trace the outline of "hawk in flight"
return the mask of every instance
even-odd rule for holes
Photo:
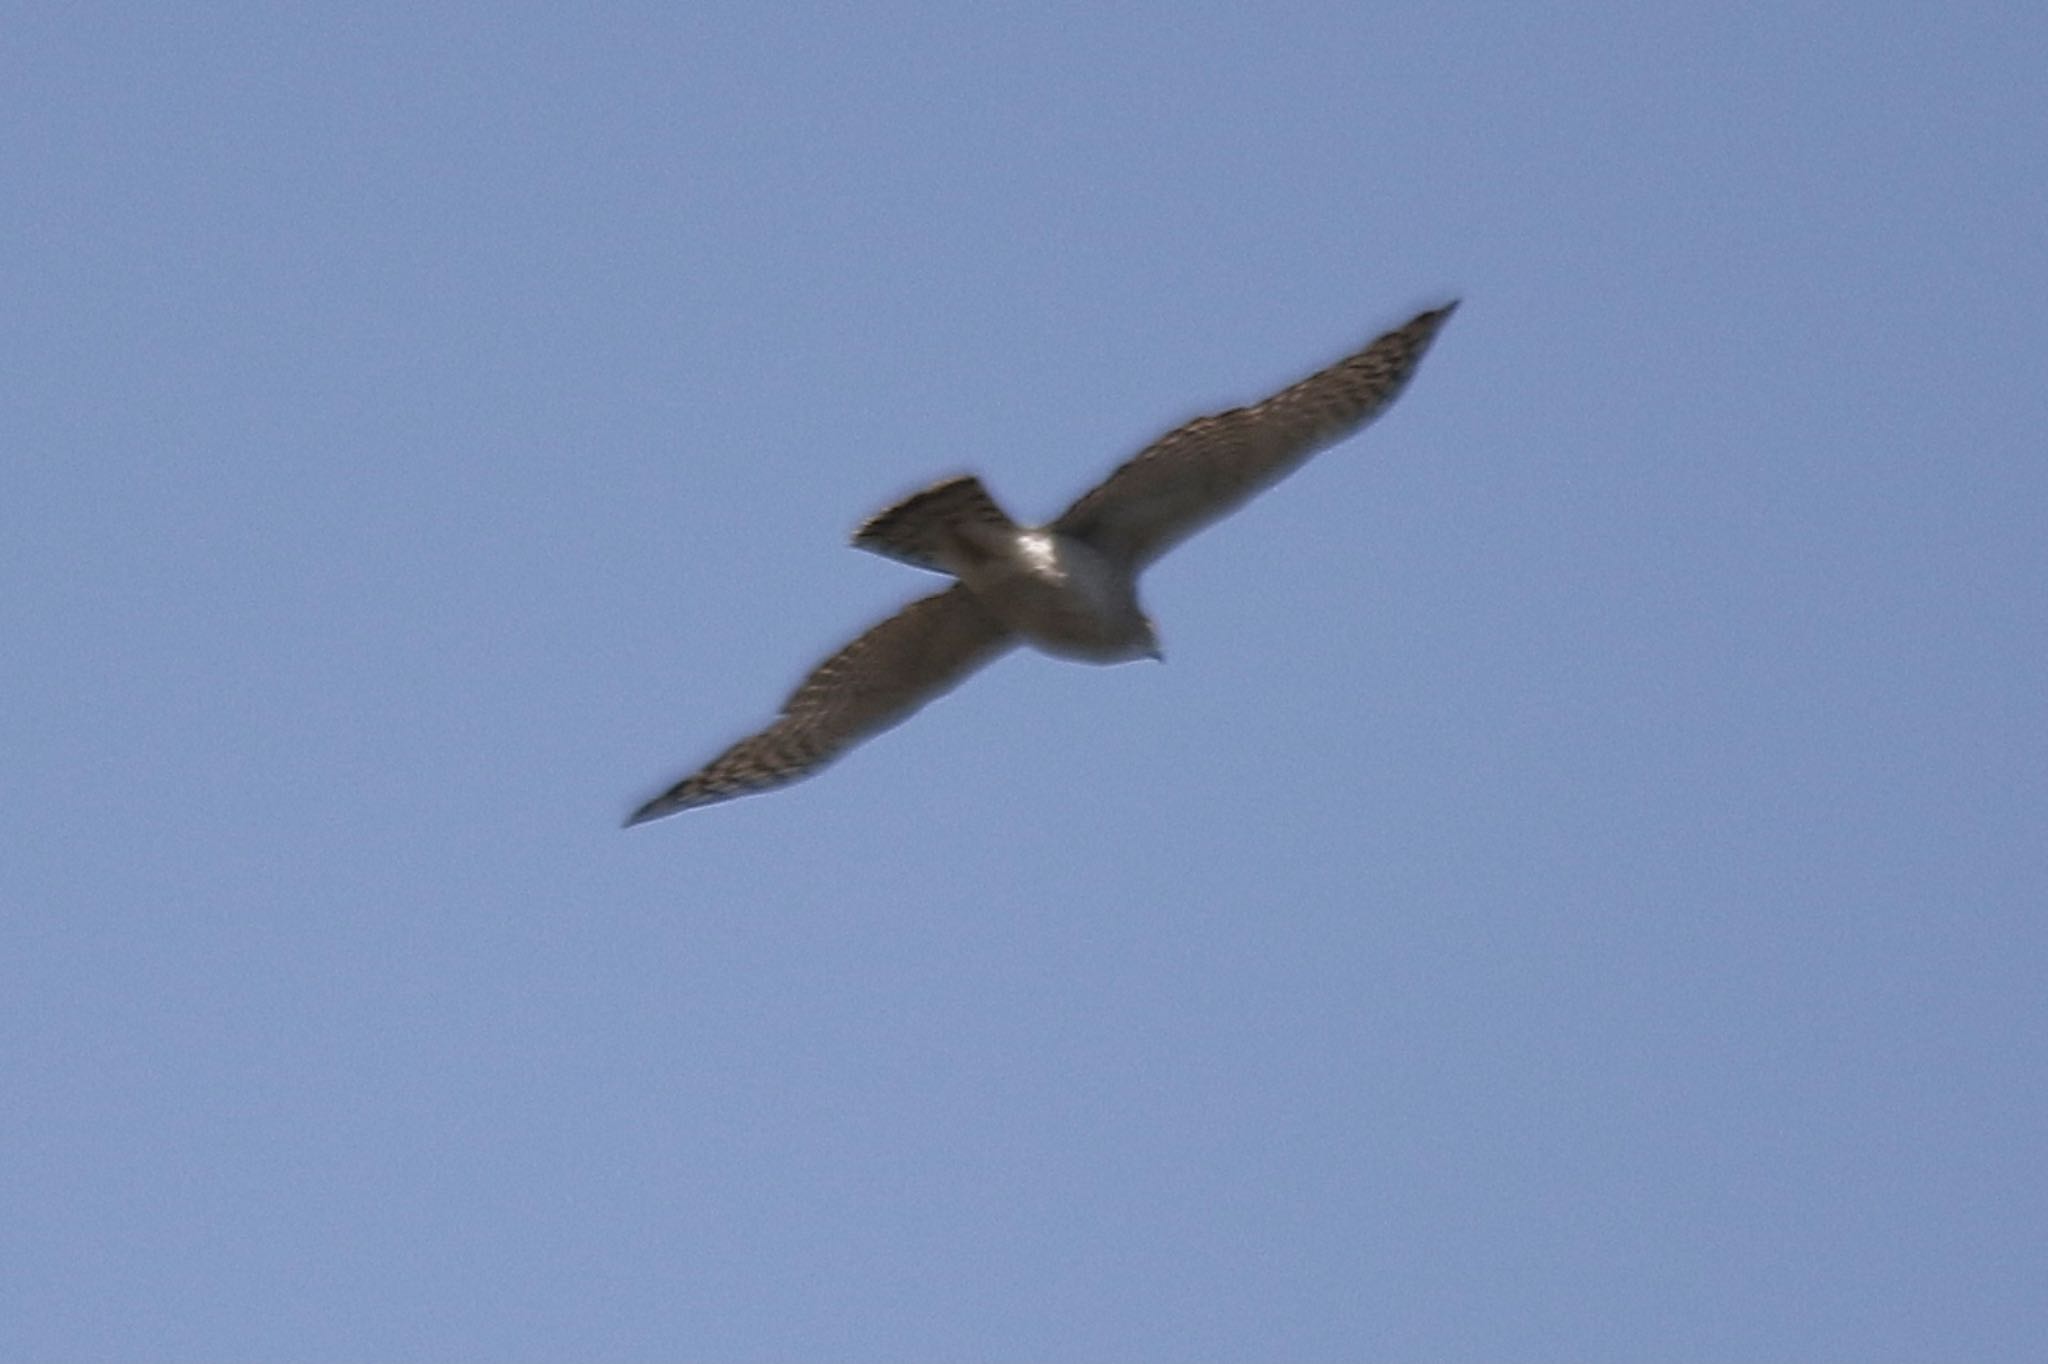
[[[1397,396],[1457,304],[1426,311],[1357,352],[1256,404],[1193,420],[1152,443],[1044,527],[1015,524],[973,475],[948,478],[874,515],[855,532],[853,545],[955,578],[947,589],[909,604],[819,664],[786,700],[777,719],[634,811],[627,826],[783,785],[815,773],[855,744],[901,721],[1016,644],[1026,643],[1053,655],[1104,664],[1161,656],[1153,625],[1139,605],[1136,580],[1149,564],[1196,530],[1232,511],[1327,446],[1360,430]]]

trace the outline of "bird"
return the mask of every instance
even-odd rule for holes
[[[1147,445],[1049,523],[1029,528],[1013,521],[972,473],[947,477],[874,514],[854,531],[853,546],[955,579],[946,589],[907,604],[822,661],[800,682],[769,726],[739,741],[630,813],[625,827],[779,787],[813,775],[856,745],[903,720],[1015,646],[1028,645],[1053,656],[1099,664],[1163,658],[1158,636],[1137,595],[1138,576],[1164,553],[1303,465],[1311,455],[1361,430],[1399,395],[1458,302],[1453,300],[1378,336],[1363,348],[1256,403],[1191,420]]]

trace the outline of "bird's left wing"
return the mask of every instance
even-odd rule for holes
[[[737,742],[698,771],[640,807],[626,820],[628,827],[684,810],[780,786],[813,774],[855,744],[898,723],[1010,647],[1016,640],[963,585],[910,603],[819,664],[787,699],[777,720],[762,731]]]
[[[1314,452],[1362,428],[1398,395],[1456,303],[1423,313],[1371,342],[1366,348],[1256,404],[1193,420],[1155,441],[1069,507],[1053,525],[1055,530],[1085,541],[1138,570],[1195,531],[1226,514],[1306,461]]]

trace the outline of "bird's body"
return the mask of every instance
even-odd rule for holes
[[[1152,624],[1138,603],[1136,576],[1086,543],[1046,528],[1021,533],[1014,553],[1002,571],[985,575],[973,570],[960,576],[999,619],[1038,650],[1063,658],[1105,664],[1160,657]]]
[[[779,718],[634,812],[628,825],[781,785],[813,773],[854,744],[903,719],[1018,642],[1064,658],[1103,664],[1160,656],[1157,636],[1138,599],[1137,582],[1145,567],[1193,531],[1230,511],[1304,462],[1313,452],[1360,429],[1396,396],[1456,304],[1424,313],[1337,363],[1255,405],[1192,421],[1154,442],[1044,527],[1019,526],[997,505],[976,476],[953,476],[874,515],[855,532],[854,545],[956,578],[954,586],[904,607],[819,665],[788,699]]]
[[[1158,643],[1138,602],[1136,576],[1085,543],[1042,526],[984,538],[975,551],[945,565],[996,619],[1025,642],[1049,654],[1079,661],[1108,664],[1156,655]]]

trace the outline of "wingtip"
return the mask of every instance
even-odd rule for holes
[[[1407,323],[1389,335],[1404,338],[1415,351],[1418,359],[1422,351],[1426,350],[1461,303],[1462,299],[1454,297],[1448,301],[1418,313]]]
[[[663,799],[658,798],[644,804],[635,810],[622,822],[621,829],[629,829],[653,821],[673,812],[673,808],[665,808]]]

